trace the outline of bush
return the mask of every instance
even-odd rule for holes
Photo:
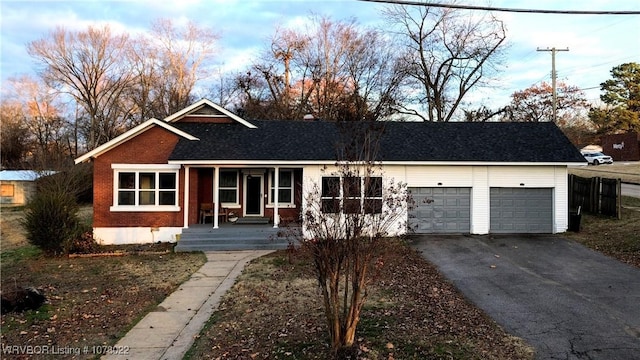
[[[67,253],[75,237],[81,234],[79,217],[77,216],[78,208],[74,194],[68,192],[48,190],[50,191],[38,191],[34,196],[26,207],[23,225],[26,231],[28,241],[50,255],[64,254]]]

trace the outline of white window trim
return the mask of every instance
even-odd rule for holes
[[[220,186],[220,180],[222,172],[235,172],[236,176],[236,184],[235,188],[236,196],[236,202],[221,202],[220,205],[221,207],[230,208],[241,208],[240,202],[240,196],[239,192],[240,186],[239,187],[240,182],[239,178],[240,174],[240,170],[228,169],[219,169],[217,183],[218,181],[218,193],[222,190],[229,190],[233,189],[229,187],[224,187]]]
[[[295,192],[294,173],[293,169],[280,169],[280,178],[284,172],[289,172],[291,180],[291,186],[283,188],[284,187],[279,187],[279,190],[288,189],[291,191],[291,202],[286,202],[278,201],[278,208],[296,208],[295,201]],[[275,206],[272,194],[272,190],[274,190],[274,185],[272,179],[274,174],[274,170],[270,170],[268,173],[268,201],[266,205],[267,208],[274,208]]]
[[[113,201],[109,211],[116,212],[176,212],[180,211],[179,201],[180,177],[179,175],[180,165],[170,164],[112,164],[111,167],[113,170]],[[137,181],[140,172],[152,172],[156,173],[156,182],[159,181],[158,173],[174,173],[176,177],[176,205],[118,205],[118,189],[119,173],[123,172],[135,172]],[[140,189],[135,188],[137,203],[138,195]],[[157,193],[161,189],[155,189]]]

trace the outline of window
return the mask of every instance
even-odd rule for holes
[[[377,214],[382,213],[382,177],[322,177],[321,210],[324,213],[339,213],[342,205],[342,212],[346,214],[357,214],[361,213],[370,214]]]
[[[279,185],[278,200],[279,204],[293,204],[294,201],[293,196],[293,171],[289,170],[280,170],[279,177]],[[270,172],[270,182],[269,203],[272,204],[275,202],[275,171]]]
[[[3,184],[0,186],[1,190],[1,196],[4,197],[13,197],[14,195],[14,184]]]
[[[147,171],[123,171],[117,173],[117,206],[177,206],[177,172]]]
[[[368,177],[364,179],[365,186],[364,197],[364,212],[367,214],[377,214],[382,213],[382,177]]]
[[[362,195],[361,178],[359,177],[345,177],[342,182],[343,186],[343,192],[344,200],[343,209],[344,213],[351,214],[356,214],[361,212],[361,199]]]
[[[321,207],[321,211],[324,213],[338,213],[340,210],[340,177],[323,177],[322,180]]]
[[[219,199],[221,203],[230,204],[238,204],[238,172],[234,170],[233,171],[225,170],[221,170],[219,178]]]
[[[179,211],[178,202],[178,173],[179,167],[168,165],[150,165],[146,164],[142,165],[123,164],[117,165],[115,164],[111,166],[114,170],[115,187],[114,196],[114,206],[110,209],[113,211]]]

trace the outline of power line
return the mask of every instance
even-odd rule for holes
[[[640,15],[640,11],[594,11],[572,10],[555,10],[533,9],[523,9],[498,7],[476,6],[467,5],[447,4],[425,2],[398,0],[357,0],[359,1],[368,2],[383,3],[399,5],[410,5],[419,6],[438,7],[456,9],[493,11],[502,12],[525,13],[550,14],[590,15]]]

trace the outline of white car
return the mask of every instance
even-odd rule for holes
[[[611,156],[606,155],[601,152],[583,152],[582,154],[590,165],[609,164],[613,164],[613,160]]]

